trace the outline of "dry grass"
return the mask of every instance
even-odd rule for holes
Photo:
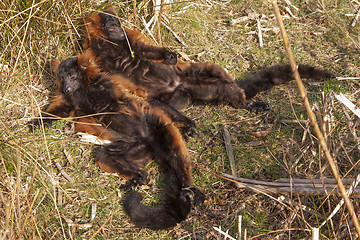
[[[238,215],[242,216],[242,227],[247,230],[247,236],[257,239],[303,239],[311,237],[311,227],[318,227],[342,199],[337,196],[261,193],[235,187],[227,181],[218,177],[214,173],[230,173],[230,167],[223,140],[223,126],[227,126],[231,135],[238,176],[256,180],[273,181],[283,178],[331,178],[332,176],[310,127],[305,109],[294,82],[259,95],[255,99],[269,102],[274,108],[268,114],[255,114],[225,106],[193,106],[183,111],[197,122],[198,136],[187,142],[193,158],[195,184],[207,194],[206,205],[193,211],[189,218],[174,229],[157,232],[134,228],[122,210],[121,203],[122,192],[117,188],[122,180],[99,170],[90,154],[91,145],[80,142],[71,132],[71,122],[59,121],[50,128],[40,128],[30,132],[26,124],[43,109],[56,85],[49,63],[55,58],[64,59],[76,53],[81,47],[84,34],[82,14],[86,15],[109,4],[109,2],[81,1],[44,1],[3,1],[0,5],[0,106],[0,239],[178,239],[183,238],[216,239],[220,236],[213,226],[221,226],[236,238]],[[360,98],[359,21],[353,28],[350,24],[359,7],[357,2],[333,0],[325,3],[321,1],[291,1],[300,11],[280,1],[281,10],[297,63],[310,64],[331,70],[339,77],[356,77],[342,80],[332,79],[325,83],[306,84],[310,100],[326,135],[330,150],[343,176],[354,178],[359,174],[358,165],[360,153],[359,120],[333,97],[333,92],[342,92],[359,107]],[[170,9],[161,15],[171,31],[163,26],[160,31],[162,44],[195,61],[213,61],[225,68],[237,79],[241,79],[263,66],[288,62],[271,5],[261,1],[220,1],[206,0],[182,2],[175,0]],[[343,207],[320,231],[323,239],[350,239],[355,237],[347,209]],[[149,181],[142,190],[147,202],[156,202],[158,189],[158,175],[154,163],[146,167],[150,173]],[[113,2],[127,27],[134,27],[132,2]],[[137,1],[138,28],[143,29],[142,19],[149,21],[153,13],[143,2]],[[259,48],[256,17],[259,13],[265,47]],[[60,174],[55,162],[75,181],[71,183]],[[358,214],[360,207],[356,197],[352,199]],[[153,26],[152,35],[157,39],[157,26]],[[263,136],[255,136],[261,131],[269,132]],[[95,219],[92,213],[95,205],[96,209]],[[287,6],[296,18],[290,15]]]

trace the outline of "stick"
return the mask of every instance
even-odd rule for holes
[[[136,1],[136,0],[131,1],[133,2],[133,11],[134,25],[135,27],[138,26],[137,12]]]
[[[310,120],[325,156],[325,157],[329,164],[333,173],[335,179],[336,179],[338,187],[344,200],[352,220],[358,236],[360,236],[360,225],[353,206],[352,203],[347,195],[343,184],[341,180],[338,168],[336,164],[332,158],[330,153],[328,149],[324,138],[322,134],[316,121],[316,118],[312,110],[309,102],[307,97],[306,90],[300,78],[291,49],[290,48],[289,42],[280,13],[276,0],[272,0],[272,5],[274,9],[275,15],[279,25],[284,43],[289,59],[292,70],[293,71],[295,80],[302,98],[304,102],[304,105],[308,113]]]
[[[224,126],[223,131],[223,138],[224,136],[226,150],[229,161],[230,162],[231,172],[233,176],[237,177],[236,165],[235,162],[234,158],[233,149],[231,145],[230,133],[229,132],[227,128],[227,127]],[[236,186],[239,187],[239,184],[235,183]]]
[[[55,164],[57,168],[64,177],[70,182],[75,182],[74,179],[71,178],[64,170],[60,164],[56,161],[54,161]]]
[[[293,178],[291,179],[293,184],[303,183],[307,183],[322,184],[336,184],[336,180],[332,178],[318,179],[314,179],[308,180],[310,179],[303,179]],[[353,178],[344,178],[346,179],[342,179],[343,184],[348,185],[352,184],[353,183],[355,179]],[[288,178],[281,178],[276,182],[290,182],[290,179]]]
[[[358,17],[359,19],[360,13],[360,7],[359,7],[355,16],[351,24],[352,28],[353,26],[354,28],[357,21]]]
[[[324,188],[322,187],[331,188],[336,187],[336,183],[335,179],[312,179],[314,180],[306,179],[290,179],[281,179],[281,181],[275,182],[268,182],[243,178],[238,177],[227,174],[221,174],[222,176],[236,180],[242,183],[247,183],[257,185],[269,186],[274,187],[302,187],[315,188],[313,187],[320,188]],[[345,179],[347,183],[347,185],[351,185],[354,181],[354,179]],[[324,181],[324,183],[321,182]]]
[[[214,229],[220,233],[220,234],[225,236],[225,239],[227,239],[227,238],[231,240],[237,240],[235,238],[231,237],[228,233],[228,232],[229,231],[225,232],[221,230],[221,226],[220,228],[214,227],[213,227]]]
[[[261,48],[263,47],[263,43],[262,32],[260,20],[261,19],[257,18],[257,21],[258,35],[260,47]]]
[[[158,41],[161,46],[162,42],[161,39],[161,35],[160,26],[161,28],[162,15],[164,0],[161,0],[160,5],[160,10],[158,14],[158,24],[157,22],[158,28],[157,27],[158,32],[157,32],[158,34]]]
[[[147,24],[146,19],[145,21],[144,17],[141,17],[142,23],[143,21],[145,31],[149,32],[148,33],[154,41],[157,45],[158,44],[155,38],[149,28],[149,27],[152,23],[154,21],[154,17],[156,16],[153,16],[149,21]]]
[[[339,101],[351,110],[356,116],[360,118],[360,108],[358,108],[348,99],[341,93],[339,94],[340,95],[334,94],[337,100]]]
[[[91,221],[94,221],[96,216],[96,205],[97,207],[96,203],[92,203],[91,217]]]
[[[279,193],[296,193],[310,195],[328,195],[331,193],[338,195],[341,194],[337,188],[335,179],[316,179],[312,180],[308,179],[292,179],[292,181],[289,179],[282,179],[278,182],[268,182],[248,179],[236,177],[228,174],[220,174],[225,178],[233,180],[239,184],[238,188],[243,188],[254,189],[264,191],[268,193],[272,192]],[[345,179],[349,191],[352,190],[354,194],[358,197],[360,193],[360,187],[356,186],[352,186],[354,179]],[[320,182],[324,180],[324,183]]]
[[[242,228],[242,215],[239,215],[238,218],[238,240],[241,240]]]
[[[312,240],[319,240],[319,228],[314,227],[313,229],[312,227]]]

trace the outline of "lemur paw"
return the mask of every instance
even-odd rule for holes
[[[268,103],[264,102],[249,102],[247,106],[247,110],[251,111],[249,112],[254,112],[256,113],[269,111],[271,110],[271,106]]]
[[[175,65],[177,62],[177,57],[176,53],[168,51],[164,54],[164,56],[165,62],[163,63],[170,65]]]
[[[188,141],[189,139],[189,137],[196,137],[197,135],[197,133],[195,129],[195,126],[186,126],[181,129],[181,131],[182,135],[185,141]]]
[[[206,198],[205,194],[204,194],[198,189],[192,186],[184,188],[183,189],[182,191],[187,191],[188,193],[191,197],[194,205],[197,206],[202,205],[204,202]]]
[[[147,172],[146,174],[139,176],[129,180],[124,184],[123,183],[120,187],[120,189],[126,191],[126,192],[130,191],[133,187],[134,188],[138,186],[141,186],[145,181],[147,176]]]

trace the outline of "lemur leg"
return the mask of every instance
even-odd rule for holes
[[[62,94],[58,93],[47,108],[46,107],[45,113],[42,113],[40,117],[32,119],[28,124],[30,130],[34,130],[34,128],[42,124],[42,123],[45,125],[50,127],[53,121],[59,120],[61,118],[66,118],[70,116],[73,110],[73,108],[66,100]]]
[[[107,144],[94,150],[96,162],[104,171],[113,173],[117,173],[119,176],[124,177],[128,180],[126,184],[121,187],[126,190],[130,190],[132,187],[136,187],[138,185],[142,185],[146,179],[147,174],[144,170],[140,169],[143,165],[151,159],[151,155],[148,150],[145,144],[132,143],[120,142],[110,143],[112,144]]]
[[[170,118],[174,123],[176,127],[180,129],[182,134],[185,139],[189,136],[193,136],[196,135],[195,126],[195,122],[180,112],[176,109],[167,104],[164,103],[156,100],[151,100],[153,101],[149,101],[150,105],[159,108],[165,112]]]
[[[188,93],[193,101],[201,101],[209,103],[219,103],[228,104],[235,108],[243,108],[252,111],[267,110],[268,106],[266,103],[260,102],[249,102],[246,97],[245,92],[242,88],[240,88],[230,75],[221,67],[212,63],[192,63],[183,68],[183,78],[184,82],[182,85],[183,90]]]

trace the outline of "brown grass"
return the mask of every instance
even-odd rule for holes
[[[121,208],[122,193],[118,188],[122,180],[99,170],[91,156],[91,145],[80,142],[71,130],[71,123],[64,120],[58,121],[51,128],[43,127],[29,132],[27,122],[40,113],[49,100],[49,96],[56,88],[55,78],[50,69],[50,62],[57,58],[61,60],[73,55],[81,48],[84,34],[82,12],[85,17],[95,10],[108,6],[109,2],[82,1],[80,6],[78,1],[53,2],[45,0],[29,2],[20,1],[0,3],[0,65],[0,94],[1,111],[0,134],[0,239],[115,239],[218,239],[220,234],[212,227],[220,227],[234,237],[238,234],[238,215],[242,216],[242,234],[246,228],[248,239],[305,239],[311,237],[311,227],[317,227],[327,218],[341,199],[336,195],[311,195],[267,193],[263,194],[250,190],[236,188],[230,182],[218,177],[215,173],[230,173],[230,168],[223,138],[223,126],[229,130],[238,176],[255,180],[275,181],[281,178],[331,178],[332,174],[319,148],[295,84],[288,84],[259,95],[255,99],[269,102],[274,108],[267,114],[255,114],[225,106],[193,106],[183,111],[196,121],[198,136],[187,143],[193,159],[194,183],[207,194],[206,205],[194,210],[188,219],[173,229],[157,231],[135,229]],[[318,121],[323,123],[323,130],[330,152],[337,163],[342,177],[353,178],[359,174],[359,120],[333,97],[332,92],[342,92],[359,107],[360,94],[359,25],[349,26],[358,8],[357,2],[333,0],[328,2],[314,1],[291,1],[300,11],[280,1],[280,9],[297,63],[304,63],[331,70],[344,80],[332,79],[324,83],[306,84],[310,103],[314,106]],[[161,26],[161,42],[184,57],[196,61],[213,61],[225,68],[237,79],[241,79],[263,66],[288,62],[271,5],[261,1],[223,1],[202,0],[198,1],[176,1],[160,15],[171,31]],[[353,224],[344,206],[321,230],[320,235],[325,239],[355,239]],[[148,183],[141,190],[147,203],[156,204],[161,183],[155,164],[146,166],[150,174]],[[122,18],[125,26],[132,28],[134,23],[132,2],[114,1],[114,5]],[[143,29],[143,19],[148,22],[154,12],[141,0],[137,5],[137,28]],[[256,17],[259,13],[265,47],[259,48]],[[75,181],[70,182],[60,174],[55,162]],[[360,207],[356,198],[350,197],[358,214]],[[96,215],[92,221],[92,210],[96,204]],[[157,37],[157,25],[150,30]],[[297,17],[291,17],[286,7]],[[153,41],[150,33],[146,31],[146,35]]]

